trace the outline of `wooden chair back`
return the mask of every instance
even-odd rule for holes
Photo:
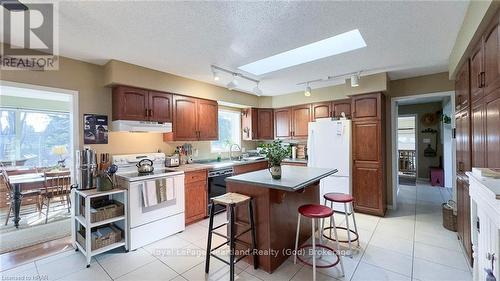
[[[60,171],[52,172],[44,172],[44,188],[47,194],[52,196],[59,195],[63,195],[69,193],[70,189],[71,182],[71,178],[70,171]]]

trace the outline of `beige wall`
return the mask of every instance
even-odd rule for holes
[[[438,167],[440,163],[439,161],[443,154],[443,146],[441,142],[441,123],[439,122],[431,126],[424,125],[421,121],[422,116],[427,113],[435,113],[442,110],[442,102],[435,102],[433,103],[427,103],[408,105],[403,105],[399,106],[398,111],[399,116],[404,115],[415,114],[416,116],[417,129],[416,134],[416,146],[418,151],[417,160],[418,167],[417,174],[418,178],[427,179],[429,178],[429,166]],[[436,150],[436,140],[437,142],[437,153],[436,157],[424,157],[424,151],[428,145],[422,141],[427,138],[431,140],[431,147]],[[430,128],[438,131],[437,134],[422,133],[422,131],[428,128]]]
[[[449,66],[448,70],[450,79],[454,79],[458,68],[465,59],[465,55],[469,53],[471,49],[475,47],[476,42],[478,42],[481,34],[483,33],[487,25],[494,15],[500,6],[500,1],[494,0],[483,0],[479,1],[475,0],[476,1],[470,1],[464,20],[458,34],[453,48],[449,57]]]
[[[303,91],[277,96],[273,96],[272,98],[266,97],[261,100],[262,107],[271,107],[276,108],[309,103],[336,100],[345,98],[350,95],[373,92],[386,92],[388,80],[385,72],[361,77],[360,80],[360,85],[357,87],[350,87],[350,81],[344,84],[320,88],[312,89],[312,93],[310,97],[306,97]]]

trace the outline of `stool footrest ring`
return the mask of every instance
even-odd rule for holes
[[[340,255],[332,248],[325,245],[320,244],[316,244],[318,245],[315,245],[317,251],[319,247],[320,248],[326,249],[334,253],[336,257],[336,261],[330,264],[324,265],[316,265],[316,268],[328,268],[332,267],[336,265],[340,262]],[[297,255],[297,259],[301,262],[307,265],[312,266],[312,264],[302,259],[300,255]],[[312,244],[308,244],[299,247],[298,250],[308,248],[312,248]]]
[[[349,230],[345,227],[341,227],[337,226],[337,230],[339,230],[339,229],[351,232],[355,237],[351,239],[350,243],[351,242],[354,242],[358,240],[359,236],[358,235],[354,230],[350,229]],[[325,234],[325,230],[326,231],[330,229],[333,229],[333,227],[325,227],[322,236],[332,241],[338,241],[336,239]],[[349,243],[349,240],[338,240],[339,243]]]

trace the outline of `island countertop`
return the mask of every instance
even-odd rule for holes
[[[337,172],[337,169],[332,169],[318,168],[294,166],[287,166],[285,165],[281,167],[282,169],[282,177],[278,180],[272,178],[270,172],[266,169],[247,173],[226,178],[226,182],[235,182],[248,184],[263,187],[288,191],[295,191],[308,186],[313,183],[331,175]]]

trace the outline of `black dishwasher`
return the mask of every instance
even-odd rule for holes
[[[233,167],[229,168],[225,168],[214,170],[210,170],[208,173],[208,209],[210,213],[210,209],[211,199],[218,196],[222,195],[226,193],[226,184],[225,179],[233,175]],[[215,213],[219,213],[225,211],[225,207],[220,205],[216,205]]]

